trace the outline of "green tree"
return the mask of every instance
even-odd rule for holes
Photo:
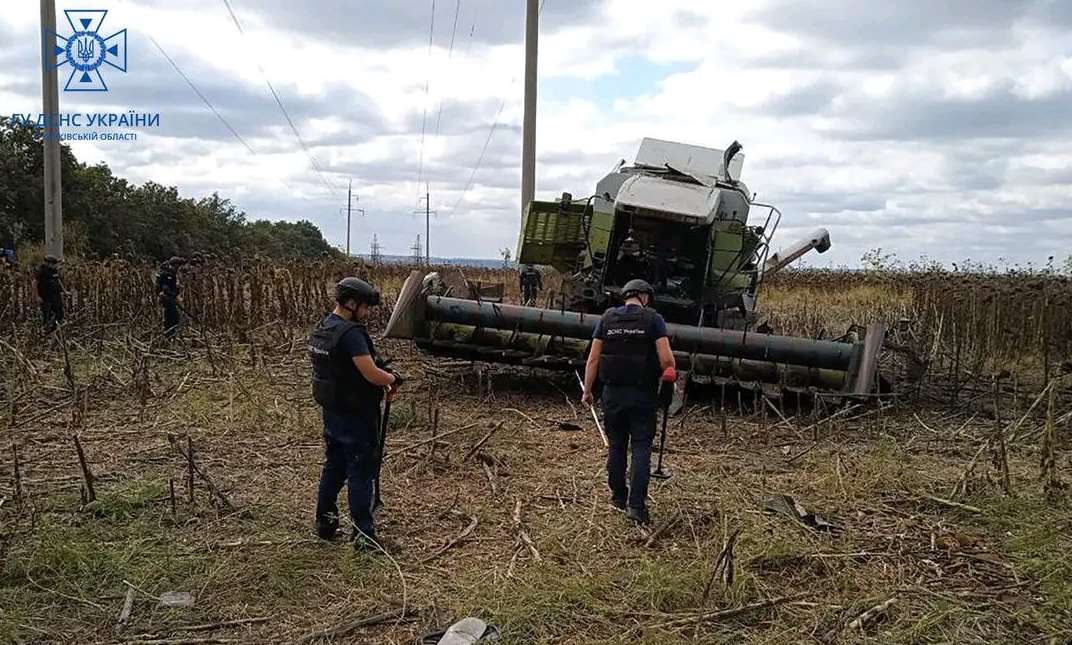
[[[189,256],[196,252],[211,253],[221,256],[256,255],[272,258],[315,258],[338,253],[323,238],[319,230],[310,222],[248,222],[246,214],[229,200],[217,194],[197,200],[180,197],[177,188],[148,182],[138,187],[117,176],[104,164],[90,166],[79,163],[68,146],[61,146],[65,229],[77,233],[78,243],[70,251],[93,257],[105,257],[115,254],[158,261],[174,255]],[[40,133],[32,127],[0,118],[0,246],[17,246],[21,241],[41,242],[43,238],[42,143]]]

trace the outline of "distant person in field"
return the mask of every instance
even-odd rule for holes
[[[655,293],[647,282],[638,279],[627,282],[621,294],[624,305],[606,310],[595,329],[585,372],[583,402],[593,405],[593,390],[597,377],[603,384],[602,403],[608,444],[607,473],[612,506],[625,511],[627,518],[640,524],[651,523],[646,503],[649,485],[652,444],[655,434],[660,380],[671,384],[676,380],[675,361],[669,342],[666,323],[662,316],[650,307]],[[631,452],[631,471],[627,483],[626,474],[628,459],[627,451]]]
[[[163,327],[165,337],[172,338],[177,334],[180,323],[180,317],[178,305],[178,297],[180,289],[178,278],[178,270],[182,263],[182,259],[178,257],[172,257],[161,265],[156,282],[156,289],[163,312]]]
[[[335,540],[340,527],[337,498],[345,482],[347,487],[350,519],[354,528],[352,538],[355,549],[379,549],[380,543],[374,524],[374,482],[379,468],[381,420],[380,405],[385,396],[392,400],[402,379],[386,368],[386,364],[379,359],[365,324],[371,309],[380,304],[380,294],[367,282],[350,276],[336,284],[336,308],[317,324],[310,337],[308,349],[313,371],[313,396],[322,409],[325,458],[319,484],[315,520],[317,536],[326,540]]]
[[[48,254],[36,272],[36,285],[42,317],[43,332],[50,335],[62,323],[64,318],[63,287],[59,272],[59,258]]]
[[[530,264],[525,264],[522,269],[519,276],[520,288],[522,296],[522,305],[529,306],[535,306],[540,292],[543,288],[542,274]]]
[[[641,256],[640,244],[633,238],[631,232],[622,243],[618,253],[616,265],[614,269],[616,276],[624,280],[641,279],[645,277],[648,271],[648,266]]]

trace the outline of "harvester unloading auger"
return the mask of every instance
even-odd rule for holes
[[[756,329],[755,301],[761,281],[813,249],[823,253],[831,246],[828,232],[822,228],[776,254],[768,251],[782,214],[775,207],[757,202],[739,177],[744,162],[737,141],[725,151],[645,138],[632,167],[622,163],[598,183],[595,195],[579,201],[564,193],[559,201],[533,201],[523,217],[517,260],[523,264],[550,265],[566,276],[552,308],[538,308],[443,296],[435,275],[414,271],[403,287],[385,333],[388,338],[410,338],[429,353],[481,361],[559,369],[582,368],[596,322],[607,307],[616,304],[621,287],[632,278],[643,278],[655,287],[655,308],[667,319],[670,342],[685,378],[679,378],[679,392],[688,383],[736,384],[751,389],[763,386],[764,391],[829,392],[851,397],[873,393],[878,385],[878,357],[886,333],[883,324],[870,324],[862,340],[832,341],[773,335]],[[758,210],[763,224],[749,225],[749,217]]]

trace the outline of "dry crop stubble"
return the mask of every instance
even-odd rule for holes
[[[404,342],[382,344],[411,378],[395,415],[385,471],[383,533],[402,543],[393,563],[312,540],[310,515],[322,449],[301,340],[312,321],[330,304],[332,282],[348,272],[369,277],[391,302],[410,268],[254,264],[192,269],[183,274],[191,317],[184,343],[162,344],[143,329],[156,323],[150,268],[95,266],[85,279],[76,266],[66,268],[72,294],[69,354],[76,392],[70,390],[58,341],[35,337],[32,308],[3,321],[5,439],[1,444],[0,635],[47,642],[111,642],[129,582],[153,596],[169,590],[192,591],[198,600],[189,610],[165,610],[138,591],[129,625],[119,637],[191,638],[190,625],[218,624],[204,636],[253,642],[287,642],[353,620],[408,606],[418,611],[415,622],[391,620],[356,630],[351,639],[401,643],[451,618],[476,612],[497,622],[511,643],[677,643],[695,632],[701,606],[718,615],[701,621],[699,642],[799,642],[802,637],[883,642],[1062,641],[1072,628],[1072,573],[1067,565],[1069,507],[1041,491],[1036,442],[1024,440],[1008,446],[1013,496],[1002,495],[994,463],[984,456],[965,477],[967,463],[993,433],[988,372],[1002,358],[1004,333],[1022,333],[1037,350],[1022,356],[1019,402],[1007,391],[1001,407],[1006,424],[1027,416],[1020,430],[1027,436],[1044,427],[1046,401],[1027,414],[1043,371],[1040,339],[1063,324],[1060,311],[1024,332],[1001,330],[1016,295],[983,299],[988,282],[949,277],[794,275],[766,286],[764,312],[800,333],[833,335],[868,316],[913,316],[911,331],[949,375],[960,338],[960,397],[900,401],[880,414],[848,415],[805,432],[814,420],[729,410],[725,435],[720,416],[699,401],[672,430],[666,461],[674,477],[653,486],[651,506],[658,525],[677,520],[655,539],[629,526],[605,504],[601,445],[593,425],[562,394],[577,396],[571,379],[503,367],[482,371],[422,357]],[[845,528],[823,535],[761,511],[766,495],[786,492]],[[97,502],[82,503],[82,476],[70,433],[75,401],[87,401],[76,425],[96,482]],[[717,580],[704,604],[703,590],[727,537],[738,530],[733,581]],[[518,298],[515,272],[465,269],[467,279],[507,283],[508,300]],[[187,497],[188,463],[174,446],[193,446],[194,460],[236,512],[195,471],[192,504]],[[1069,480],[1067,423],[1057,428],[1057,477]],[[899,600],[861,631],[848,623],[893,595]],[[1047,344],[1055,376],[1065,349],[1053,334]],[[1043,289],[1055,304],[1067,286],[1045,281]],[[439,409],[438,443],[433,447],[429,405]],[[1064,393],[1054,405],[1057,418],[1070,409]],[[126,299],[105,298],[112,287],[128,290]],[[500,427],[469,459],[463,458],[496,426]],[[20,460],[17,489],[12,447]],[[962,494],[948,495],[965,478]],[[25,276],[13,286],[26,293]]]

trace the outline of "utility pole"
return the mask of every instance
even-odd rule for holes
[[[378,241],[378,235],[374,233],[370,248],[370,260],[372,264],[377,265],[382,261],[382,255],[381,246]]]
[[[430,191],[426,184],[426,195],[422,198],[425,202],[425,209],[421,210],[415,210],[414,213],[419,214],[423,212],[425,216],[425,240],[424,249],[425,253],[424,260],[426,265],[430,266],[430,216],[434,214],[438,215],[437,211],[430,209]]]
[[[414,246],[410,247],[413,254],[413,260],[415,264],[420,265],[422,260],[421,247],[421,239],[418,233]]]
[[[526,40],[523,133],[522,172],[521,205],[522,214],[534,198],[535,188],[535,162],[537,95],[537,64],[539,25],[539,0],[527,0],[526,23]]]
[[[40,0],[41,22],[41,37],[42,91],[43,113],[45,121],[43,148],[44,174],[43,180],[46,253],[62,260],[63,256],[62,178],[59,121],[59,102],[56,60],[56,15],[55,0]]]
[[[364,217],[366,213],[364,209],[352,207],[354,199],[352,195],[352,178],[348,186],[348,198],[346,210],[347,225],[346,230],[346,252],[347,258],[351,258],[351,224],[352,214],[356,212]],[[355,200],[360,201],[359,195]]]

